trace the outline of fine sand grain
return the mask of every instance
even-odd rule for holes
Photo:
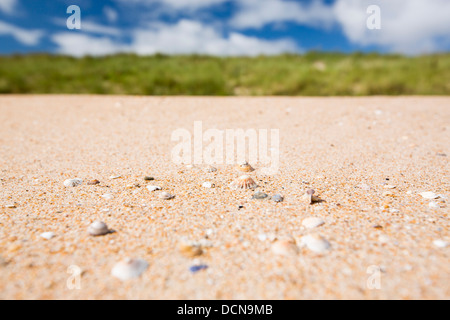
[[[0,104],[0,299],[343,299],[450,299],[450,287],[448,215],[449,211],[450,97],[303,98],[232,98],[53,96],[2,96]],[[280,129],[280,171],[271,177],[261,174],[257,163],[250,163],[256,170],[247,174],[260,186],[255,190],[233,190],[228,185],[239,176],[233,165],[213,164],[218,170],[206,170],[207,164],[190,167],[172,163],[171,150],[177,143],[170,140],[173,130],[183,128],[193,132],[194,121],[203,121],[203,129]],[[127,257],[146,261],[148,266],[139,278],[123,281],[111,276],[111,269]],[[112,232],[96,237],[88,235],[88,227],[97,220],[105,222]],[[273,254],[272,245],[279,240],[297,244],[299,250],[286,250],[286,254]],[[301,198],[309,188],[324,202],[307,204]],[[325,223],[305,229],[301,222],[312,216],[322,218]],[[304,239],[327,242],[316,252],[301,244]],[[195,255],[185,255],[179,243],[193,243]],[[64,180],[81,179],[84,183],[75,187],[64,187]],[[434,192],[439,198],[429,200],[421,196],[422,192]],[[267,198],[251,199],[256,190],[266,194]],[[162,191],[175,195],[171,200],[161,199]],[[285,200],[277,203],[270,198],[277,193]],[[159,186],[162,190],[149,191],[148,185]],[[45,240],[41,235],[50,232],[55,236]],[[95,180],[100,184],[87,184]]]

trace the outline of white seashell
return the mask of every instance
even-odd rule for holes
[[[440,208],[440,205],[437,203],[433,201],[431,202],[427,205],[431,208],[435,209]]]
[[[204,182],[202,185],[202,187],[209,188],[215,188],[215,184],[214,184],[210,182]]]
[[[77,187],[77,186],[82,184],[83,182],[83,180],[81,179],[75,178],[77,179],[69,179],[64,181],[64,186],[67,187]]]
[[[5,205],[5,208],[13,209],[16,208],[16,205],[12,204],[7,204],[9,205]]]
[[[129,280],[134,278],[138,278],[142,273],[146,271],[149,265],[145,260],[139,259],[130,259],[128,258],[117,263],[113,268],[111,272],[111,275],[123,281]]]
[[[118,176],[110,176],[109,178],[113,180],[118,179],[123,177],[120,175],[116,175]]]
[[[421,195],[421,196],[426,199],[434,199],[439,198],[439,195],[438,195],[433,192],[423,192],[419,194]]]
[[[318,217],[311,217],[307,218],[302,221],[302,226],[306,227],[304,228],[312,229],[320,226],[324,224],[325,222],[322,218]]]
[[[256,183],[251,177],[247,175],[242,175],[244,176],[241,176],[235,180],[230,184],[230,187],[234,189],[254,189],[258,187]]]
[[[301,238],[301,242],[303,246],[304,245],[310,250],[316,253],[321,253],[325,252],[330,249],[331,246],[329,242],[325,239],[319,235],[306,235]]]
[[[279,240],[274,243],[271,247],[272,253],[282,256],[293,256],[298,254],[299,253],[299,249],[293,240],[289,239],[285,240]]]
[[[167,192],[162,192],[159,196],[159,198],[165,200],[169,200],[175,198],[175,195],[173,195]]]
[[[388,184],[383,186],[385,187],[383,188],[388,189],[393,189],[397,187],[394,185],[390,185]]]
[[[114,198],[114,195],[110,194],[105,194],[101,196],[103,197],[101,198],[107,199],[105,200],[110,200]]]
[[[48,240],[49,240],[55,237],[55,234],[52,232],[45,232],[41,234],[40,237],[45,239]]]
[[[161,190],[161,187],[152,185],[150,185],[146,187],[150,192],[156,191],[157,190]]]
[[[88,228],[88,233],[92,236],[99,236],[108,234],[110,231],[105,223],[100,221],[95,221],[95,222],[91,224]]]
[[[436,240],[434,241],[433,242],[433,243],[436,247],[441,248],[446,248],[448,246],[448,242],[441,240]]]

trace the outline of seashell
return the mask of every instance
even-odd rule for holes
[[[299,249],[294,240],[290,239],[286,239],[284,240],[279,240],[274,243],[271,247],[271,250],[274,254],[282,256],[293,256],[298,254],[299,253]]]
[[[439,195],[438,195],[433,192],[421,192],[423,193],[419,193],[423,198],[432,200],[433,199],[439,198]]]
[[[111,275],[123,281],[129,280],[134,278],[138,278],[142,273],[146,271],[149,265],[145,260],[139,259],[133,259],[127,258],[117,263],[113,268],[111,272]]]
[[[105,194],[101,196],[103,197],[102,198],[106,199],[107,200],[112,200],[114,197],[114,195],[110,194]]]
[[[94,236],[101,236],[110,233],[110,231],[105,223],[100,221],[95,221],[88,227],[88,231],[89,235]]]
[[[217,170],[218,169],[212,166],[209,166],[205,168],[205,172],[210,173],[216,172]]]
[[[272,196],[272,200],[276,202],[283,202],[284,198],[283,196],[279,194],[274,194],[276,195]]]
[[[160,199],[165,200],[169,200],[175,198],[175,195],[173,195],[167,192],[162,192],[159,196]]]
[[[384,185],[384,188],[387,189],[394,189],[397,187],[395,185],[391,185],[388,184]]]
[[[201,245],[198,244],[193,242],[181,242],[179,245],[179,251],[184,255],[188,257],[194,257],[199,256],[204,253],[203,252]]]
[[[322,218],[318,217],[308,217],[302,221],[302,226],[306,228],[311,229],[321,226],[321,225],[325,224],[325,222]]]
[[[310,250],[316,253],[321,253],[325,252],[329,250],[331,246],[329,242],[321,236],[319,235],[306,235],[301,238],[301,244],[305,246]]]
[[[92,181],[88,181],[87,184],[88,185],[96,185],[100,184],[100,181],[98,180],[90,180]]]
[[[45,239],[48,240],[49,240],[55,237],[55,234],[52,232],[45,232],[41,234],[40,237]]]
[[[156,191],[157,190],[161,190],[161,187],[152,185],[150,185],[146,187],[150,192]]]
[[[256,183],[251,177],[247,175],[242,175],[244,176],[241,176],[235,180],[230,184],[230,187],[234,189],[254,189],[258,187]]]
[[[202,187],[209,188],[215,188],[215,184],[214,184],[210,182],[204,182],[202,185]]]
[[[64,181],[64,186],[67,187],[77,187],[77,186],[82,184],[83,182],[83,180],[81,179],[75,178],[77,179],[69,179]]]
[[[436,247],[441,248],[445,248],[447,247],[449,243],[443,240],[434,240],[433,243]]]
[[[437,203],[433,201],[429,203],[428,206],[429,207],[435,209],[440,208],[440,205]]]
[[[118,179],[123,177],[120,175],[116,175],[118,176],[110,176],[109,178],[113,180]]]
[[[263,200],[261,199],[265,199],[269,196],[265,193],[261,192],[258,191],[257,193],[256,191],[252,197],[252,199]]]
[[[311,189],[310,189],[305,192],[306,193],[302,196],[302,200],[307,204],[312,204],[314,203],[323,201],[323,200],[316,196],[314,196],[315,190]]]
[[[149,176],[145,176],[144,179],[146,181],[153,181],[154,179],[154,177]]]
[[[243,172],[251,172],[255,170],[249,163],[245,161],[235,166],[236,170]]]
[[[9,205],[5,205],[5,208],[14,209],[16,208],[16,205],[12,204],[7,204]]]

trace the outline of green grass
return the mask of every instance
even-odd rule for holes
[[[86,94],[166,95],[305,95],[309,96],[360,95],[450,95],[450,54],[431,55],[414,57],[407,57],[398,55],[321,53],[312,52],[304,55],[292,55],[225,58],[193,55],[189,56],[172,56],[158,55],[142,57],[134,55],[118,55],[98,58],[88,57],[77,59],[69,57],[40,54],[7,56],[0,57],[0,93],[9,94],[45,93]]]

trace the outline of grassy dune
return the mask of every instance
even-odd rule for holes
[[[450,95],[450,54],[408,57],[398,55],[318,53],[313,52],[303,55],[285,55],[269,57],[264,56],[252,58],[241,57],[227,58],[200,56],[172,56],[158,55],[142,57],[134,55],[118,55],[98,58],[88,57],[79,59],[63,56],[41,55],[7,56],[0,57],[0,93],[64,93],[154,95],[302,95],[317,96],[340,95]]]

